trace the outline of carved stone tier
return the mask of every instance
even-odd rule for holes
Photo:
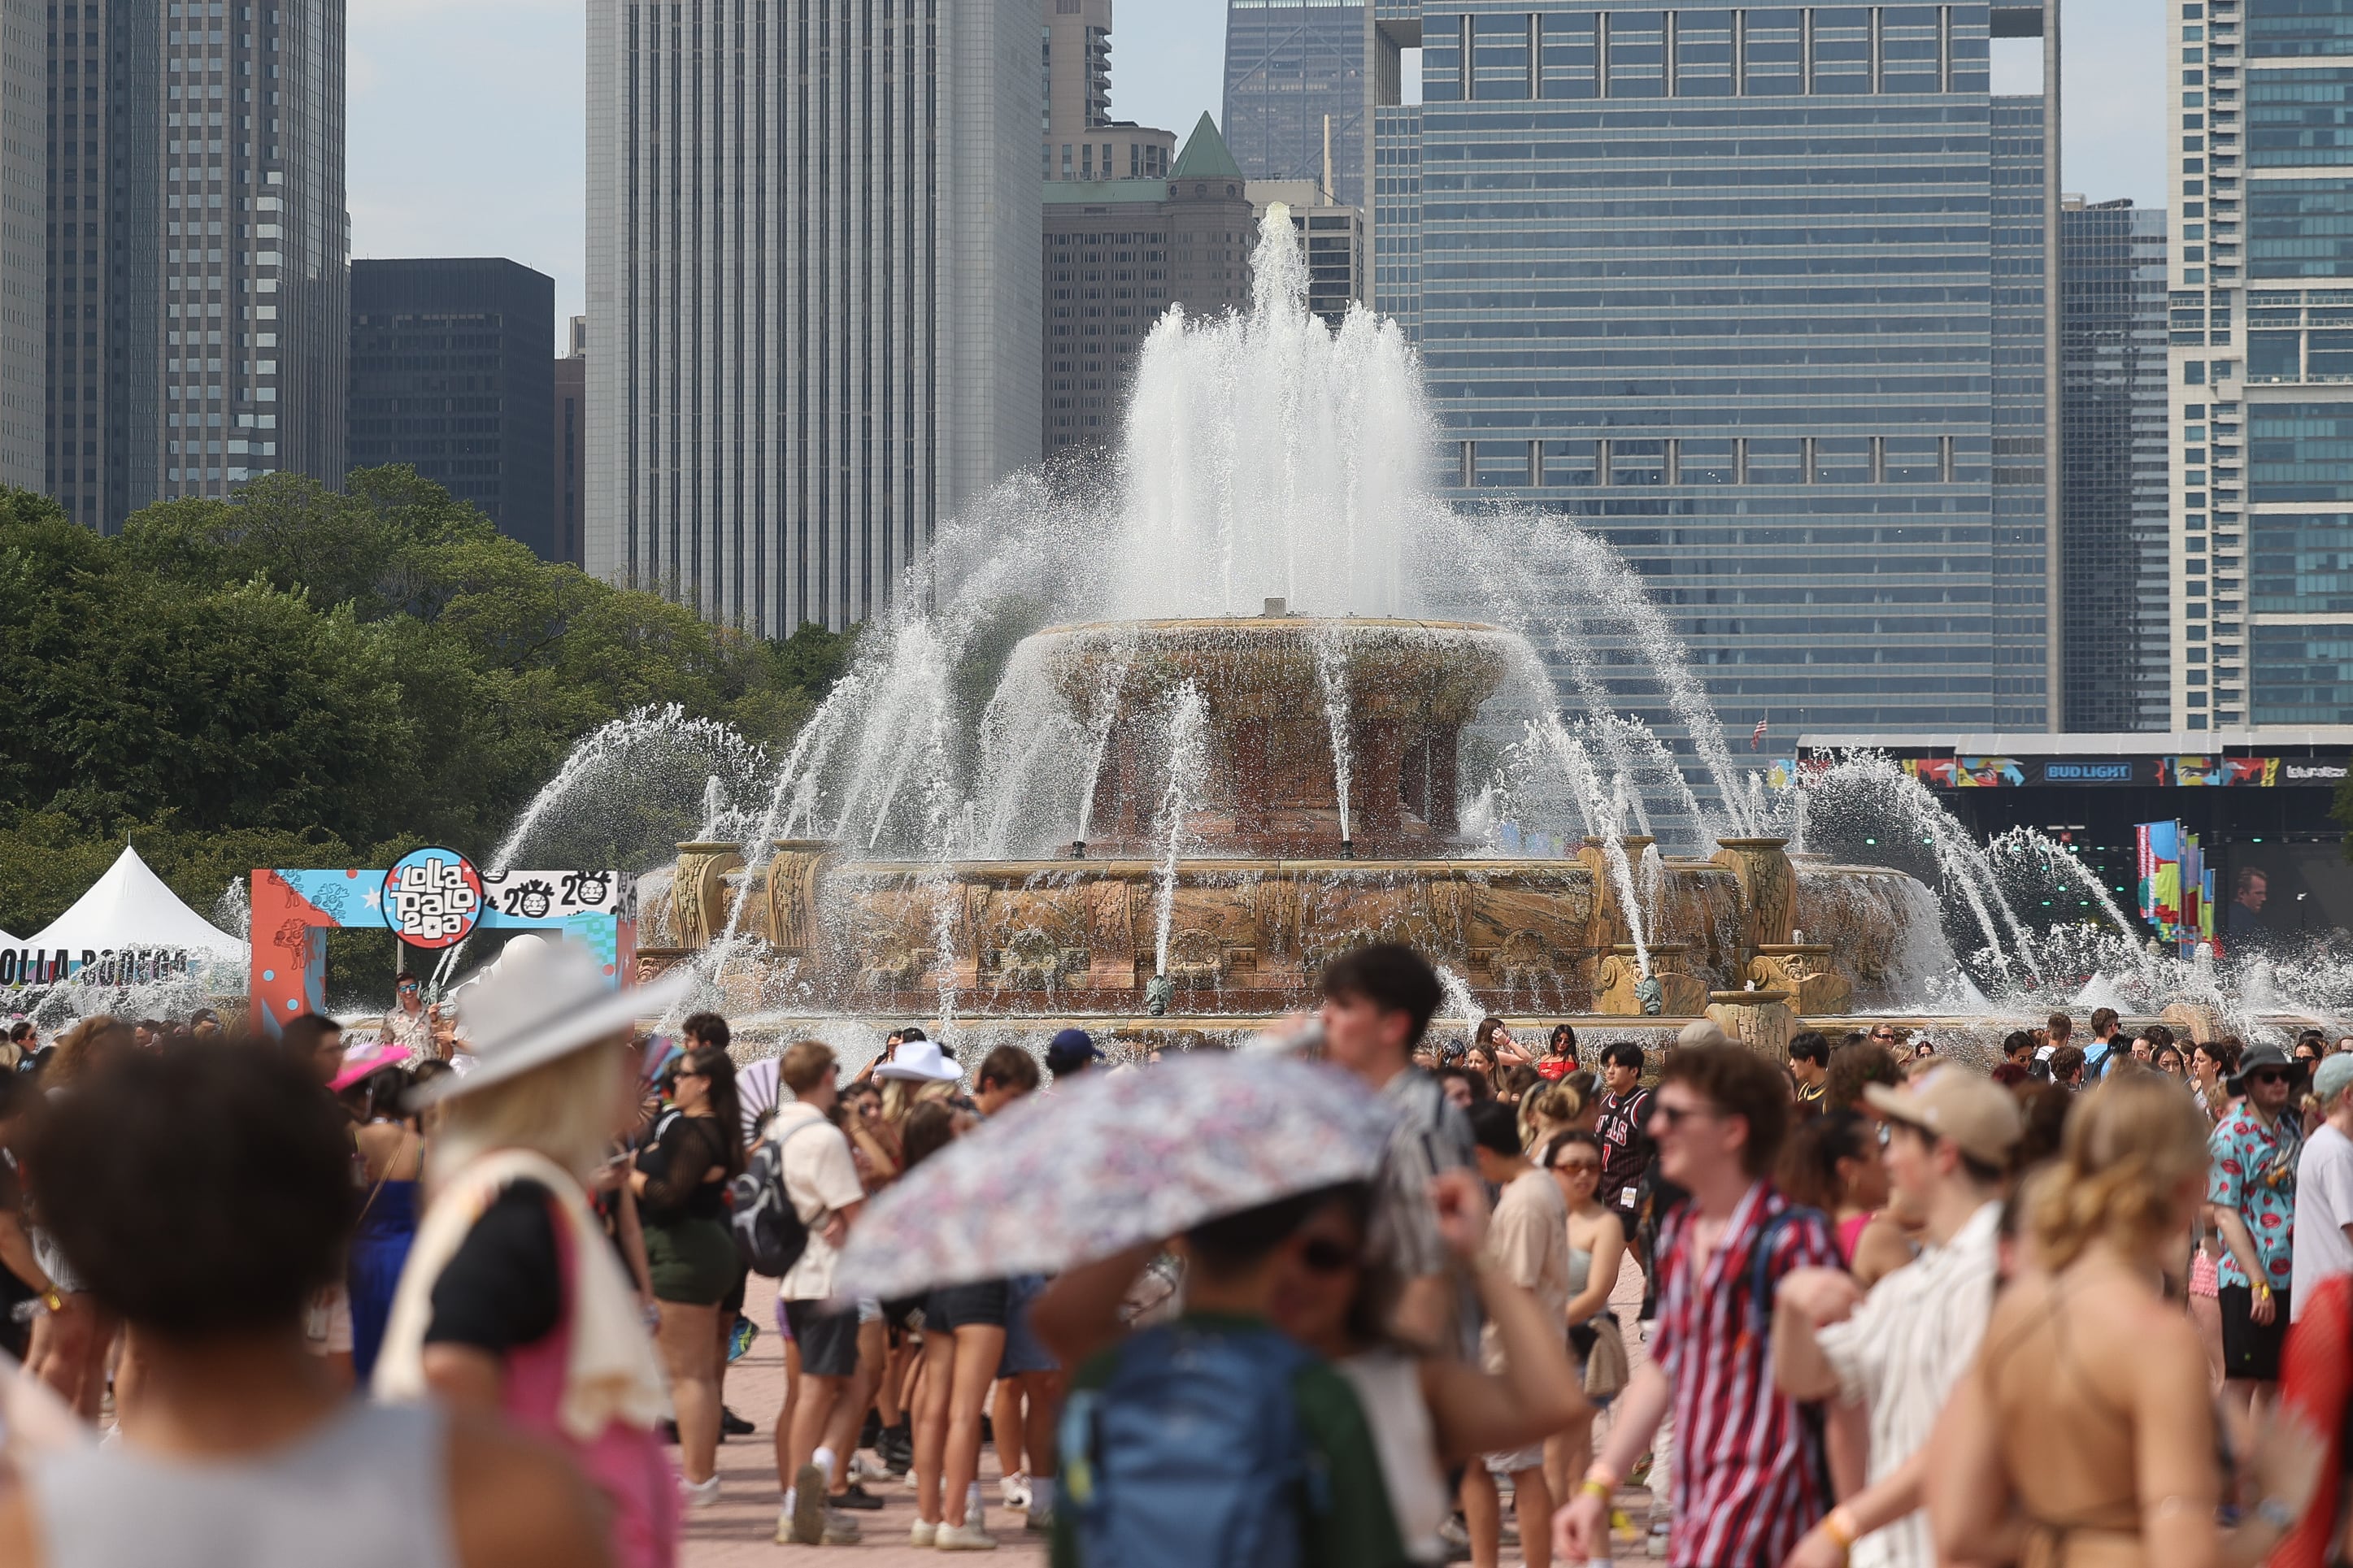
[[[1799,1014],[1809,1016],[1844,1014],[1852,1000],[1853,984],[1833,966],[1831,943],[1764,943],[1749,963],[1747,978],[1761,988],[1790,992]]]
[[[1454,622],[1273,617],[1085,624],[1045,629],[1028,641],[1082,729],[1111,735],[1090,811],[1092,846],[1115,853],[1147,853],[1167,780],[1164,718],[1175,695],[1188,685],[1200,692],[1207,711],[1208,752],[1187,832],[1208,855],[1295,856],[1338,853],[1343,837],[1329,698],[1336,698],[1350,772],[1348,837],[1360,856],[1443,853],[1454,837],[1461,733],[1503,679],[1511,639],[1494,628]]]
[[[1597,1013],[1618,1016],[1695,1016],[1706,1004],[1710,994],[1704,982],[1682,971],[1689,947],[1681,942],[1652,944],[1648,948],[1653,987],[1647,994],[1641,982],[1638,952],[1631,944],[1618,944],[1598,963],[1594,1002]]]
[[[1778,1063],[1788,1063],[1788,1045],[1795,1032],[1795,1016],[1788,1005],[1791,994],[1781,991],[1746,990],[1713,992],[1705,1015],[1734,1042]]]
[[[1740,889],[1739,959],[1744,962],[1754,958],[1763,946],[1789,943],[1795,922],[1797,876],[1785,852],[1786,839],[1761,837],[1720,839],[1714,860],[1732,871]]]

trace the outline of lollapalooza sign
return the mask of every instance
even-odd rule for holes
[[[585,946],[596,956],[609,983],[622,984],[635,964],[635,878],[609,870],[481,870],[458,850],[428,847],[405,856],[389,869],[255,869],[252,879],[250,985],[254,1016],[276,1026],[304,1012],[323,1011],[325,934],[330,930],[388,930],[411,947],[447,951],[480,931],[511,934],[526,930],[553,931]]]
[[[0,987],[45,987],[67,982],[99,987],[122,987],[185,979],[198,959],[185,948],[136,947],[121,949],[0,949]]]

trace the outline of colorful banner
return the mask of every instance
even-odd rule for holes
[[[2199,756],[2187,755],[2158,759],[2158,784],[2184,787],[2220,787],[2238,785],[2269,787],[2276,784],[2283,762],[2279,758]]]
[[[2162,940],[2174,941],[2180,919],[2180,829],[2178,822],[2137,824],[2136,830],[2139,911],[2143,920],[2156,927]]]
[[[481,873],[453,850],[415,851],[391,872],[357,869],[256,869],[252,875],[250,987],[253,1016],[274,1031],[285,1019],[324,1009],[324,931],[333,929],[392,929],[417,945],[446,946],[470,932],[555,930],[597,956],[609,984],[634,983],[637,903],[635,878],[612,871],[516,870]]]

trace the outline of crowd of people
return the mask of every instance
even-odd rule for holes
[[[719,1500],[718,1444],[757,1429],[727,1405],[727,1369],[772,1321],[786,1373],[774,1430],[777,1543],[816,1549],[860,1542],[894,1483],[913,1493],[913,1547],[990,1552],[1013,1532],[1045,1538],[1057,1568],[1168,1563],[1550,1564],[1646,1553],[1683,1568],[1925,1568],[1935,1562],[2323,1565],[2346,1556],[2347,1416],[2353,1414],[2353,1037],[2244,1042],[2059,1014],[1983,1051],[1890,1023],[1839,1038],[1799,1033],[1776,1060],[1696,1022],[1667,1044],[1481,1021],[1468,1038],[1443,1037],[1437,973],[1407,948],[1362,947],[1328,965],[1312,1026],[1281,1026],[1250,1048],[1314,1054],[1389,1108],[1388,1152],[1363,1180],[1302,1190],[1060,1273],[948,1283],[903,1300],[841,1300],[839,1263],[877,1196],[1009,1110],[1041,1127],[1086,1074],[1186,1071],[1181,1054],[1104,1047],[1082,1030],[971,1054],[906,1026],[852,1072],[819,1040],[789,1042],[754,1081],[724,1017],[694,1013],[670,1039],[635,1032],[654,994],[609,989],[585,952],[554,942],[514,954],[445,1014],[407,974],[391,1016],[353,1035],[316,1016],[255,1037],[219,1020],[82,1019],[52,1039],[16,1024],[0,1087],[0,1332],[26,1371],[0,1406],[16,1484],[0,1488],[0,1562],[180,1561],[309,1563],[331,1524],[341,1563],[670,1563],[693,1512]],[[757,1274],[745,1216],[768,1194],[793,1245],[773,1277]]]

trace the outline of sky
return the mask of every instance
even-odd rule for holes
[[[350,0],[348,159],[353,258],[505,256],[556,279],[558,321],[585,309],[585,0]],[[2067,0],[2063,85],[2063,186],[2095,201],[2128,196],[2145,206],[2165,202],[2163,10],[2147,0]],[[1113,16],[1113,109],[1118,118],[1187,132],[1205,110],[1220,113],[1224,0],[1124,0]],[[2031,63],[1996,57],[1996,90],[2031,89],[2038,79]]]

